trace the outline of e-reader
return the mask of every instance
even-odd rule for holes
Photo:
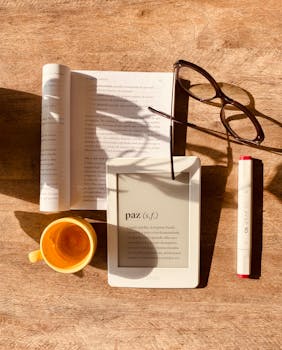
[[[159,288],[195,288],[199,282],[200,238],[200,173],[201,167],[199,158],[192,156],[174,156],[174,165],[175,179],[171,179],[170,160],[166,158],[115,158],[107,161],[107,219],[108,281],[111,286],[128,287]]]

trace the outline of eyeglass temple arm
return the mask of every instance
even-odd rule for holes
[[[208,133],[219,138],[224,139],[222,135],[221,137],[222,132],[215,131],[200,127],[192,123],[180,121],[176,119],[172,116],[163,112],[157,110],[151,107],[147,107],[150,111],[163,117],[171,120],[175,123],[186,126],[190,126],[190,127],[206,133]],[[237,142],[241,144],[246,144],[250,145],[259,146],[261,142],[262,142],[264,138],[264,133],[262,139],[258,141],[237,139],[239,138],[235,138],[234,142]]]
[[[149,110],[154,113],[164,117],[165,118],[171,120],[175,123],[183,125],[192,127],[196,127],[196,125],[191,123],[187,122],[180,121],[176,119],[172,116],[163,112],[157,110],[151,107],[148,107]]]
[[[171,176],[172,180],[175,180],[174,166],[173,157],[173,144],[171,141],[170,146],[170,155],[171,171]],[[171,123],[170,128],[170,139],[173,140],[173,127]]]
[[[151,107],[148,107],[149,110],[154,113],[164,117],[167,119],[169,119],[171,121],[170,128],[170,139],[173,140],[173,122],[175,121],[177,122],[172,116],[165,113],[159,111]],[[175,180],[174,166],[173,157],[173,145],[171,141],[170,146],[170,156],[171,170],[171,174],[172,180]]]

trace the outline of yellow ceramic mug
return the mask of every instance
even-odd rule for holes
[[[66,273],[74,273],[84,268],[91,260],[95,252],[97,244],[97,237],[94,229],[86,220],[79,218],[65,217],[51,222],[44,230],[41,236],[40,243],[40,249],[29,253],[29,258],[30,262],[36,262],[43,259],[50,267],[56,271]]]

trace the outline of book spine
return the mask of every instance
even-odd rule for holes
[[[65,210],[69,209],[70,203],[70,108],[70,71],[68,67],[56,64],[48,64],[43,67],[42,82],[42,104],[41,127],[41,151],[40,174],[40,211],[51,212]]]

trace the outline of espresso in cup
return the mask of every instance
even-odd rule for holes
[[[84,268],[91,260],[95,252],[97,244],[97,237],[94,229],[90,223],[83,219],[67,217],[56,220],[50,223],[43,231],[40,241],[40,249],[32,252],[29,255],[29,259],[32,263],[43,259],[51,268],[59,272],[68,273],[74,273]]]

